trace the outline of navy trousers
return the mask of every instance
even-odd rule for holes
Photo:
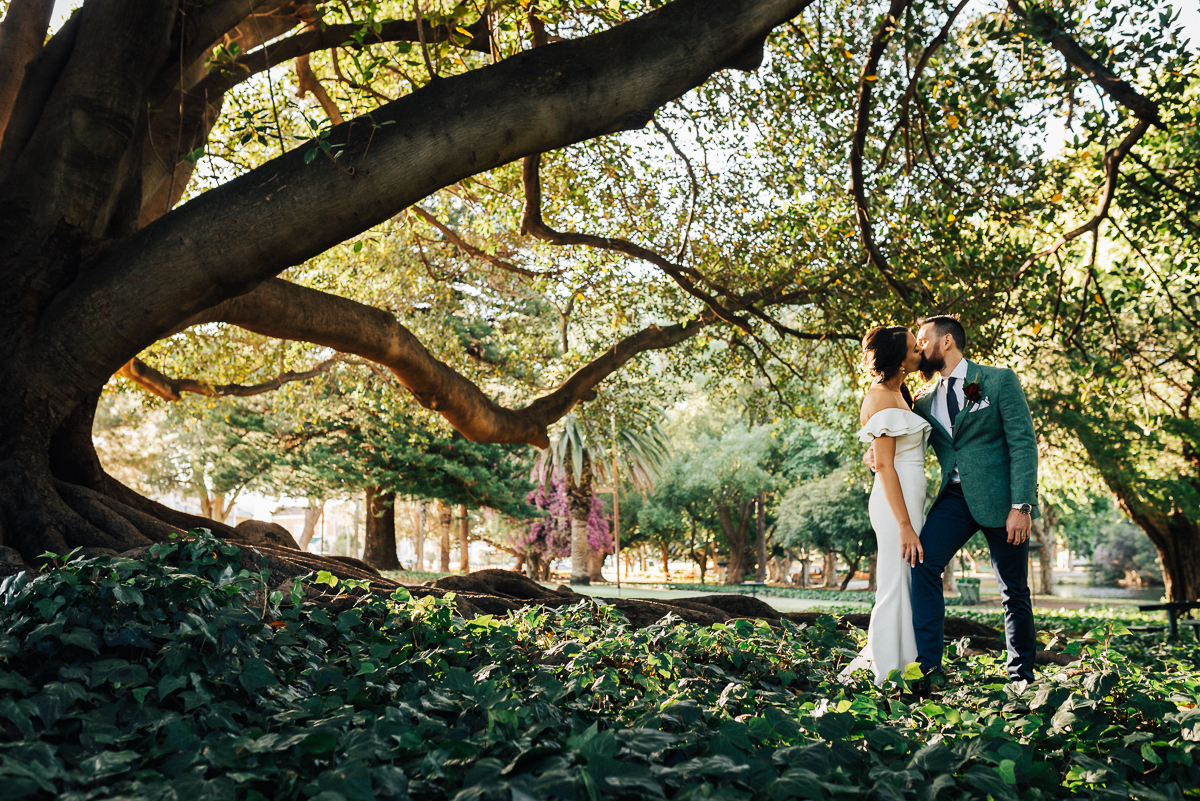
[[[982,530],[988,542],[991,558],[1005,613],[1005,634],[1007,649],[1007,669],[1010,680],[1032,680],[1036,645],[1035,630],[1027,571],[1029,552],[1028,539],[1017,545],[1009,544],[1006,527],[982,527],[973,518],[959,484],[950,484],[931,510],[920,533],[925,559],[912,570],[912,608],[919,663],[926,673],[941,666],[943,653],[945,608],[942,579],[944,569],[951,559],[977,531]]]

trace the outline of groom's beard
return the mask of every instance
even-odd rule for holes
[[[929,381],[933,379],[934,375],[940,372],[945,367],[945,360],[944,355],[939,352],[931,357],[922,353],[918,369],[925,381]]]

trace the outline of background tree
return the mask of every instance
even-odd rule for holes
[[[605,421],[589,416],[570,414],[564,418],[560,435],[553,441],[549,450],[539,456],[534,475],[545,484],[551,476],[563,478],[571,524],[571,584],[588,584],[592,580],[603,580],[600,571],[605,552],[592,549],[589,544],[591,533],[589,521],[596,503],[595,484],[597,480],[613,485],[625,477],[637,489],[651,489],[657,471],[667,458],[668,448],[666,435],[653,412],[636,411],[624,414],[619,426],[615,412]]]
[[[875,534],[868,514],[869,488],[853,468],[841,468],[820,479],[795,486],[785,494],[780,504],[778,529],[781,543],[790,548],[812,547],[822,551],[840,554],[848,564],[848,571],[839,588],[844,591],[862,563],[876,551]],[[826,587],[833,584],[835,567],[826,563]]]

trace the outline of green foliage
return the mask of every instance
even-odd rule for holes
[[[870,488],[862,483],[861,468],[852,467],[839,469],[820,479],[797,485],[784,495],[778,514],[780,541],[785,547],[839,551],[856,566],[862,558],[876,551],[876,541],[868,510]]]
[[[993,799],[1097,798],[1180,799],[1199,785],[1200,686],[1194,654],[1155,644],[1133,647],[1116,622],[1092,634],[1095,645],[1072,641],[1084,660],[1068,669],[1052,668],[1035,684],[1007,684],[994,658],[956,659],[960,683],[932,703],[902,697],[903,675],[879,693],[866,679],[842,686],[833,677],[857,647],[827,616],[808,627],[745,622],[701,628],[671,618],[637,631],[612,607],[535,608],[504,618],[456,618],[448,600],[363,594],[339,611],[310,604],[301,589],[262,596],[262,576],[242,569],[237,550],[201,534],[193,541],[153,547],[145,561],[107,558],[72,561],[37,578],[9,577],[0,587],[0,770],[6,798],[459,798],[832,798],[842,796]]]

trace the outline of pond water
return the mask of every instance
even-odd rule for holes
[[[1165,591],[1163,587],[1155,587],[1143,589],[1132,589],[1116,586],[1094,586],[1063,584],[1059,584],[1054,587],[1056,596],[1066,598],[1082,597],[1093,598],[1130,599],[1152,602],[1159,600]]]

